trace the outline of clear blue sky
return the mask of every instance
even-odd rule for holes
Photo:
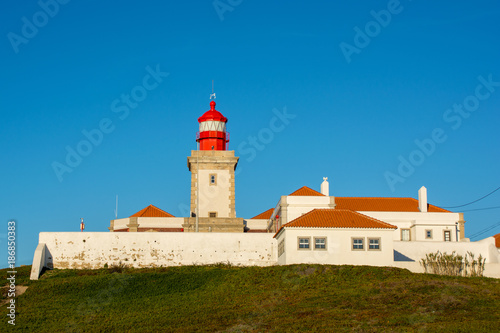
[[[36,1],[5,1],[0,9],[2,73],[0,193],[1,247],[6,247],[7,220],[17,220],[18,264],[30,264],[40,231],[79,231],[80,216],[85,218],[88,231],[105,231],[114,217],[115,195],[119,196],[118,217],[127,217],[151,203],[177,216],[185,216],[190,196],[190,176],[185,159],[196,146],[197,118],[209,109],[210,80],[215,80],[217,109],[229,118],[230,146],[240,158],[236,183],[236,206],[238,216],[249,218],[276,205],[279,197],[305,185],[318,190],[323,176],[329,176],[331,195],[345,196],[417,197],[417,188],[426,185],[430,203],[446,207],[469,203],[500,186],[499,166],[500,76],[500,4],[496,1],[353,1],[338,3],[331,1],[217,1],[208,1],[153,1],[133,2],[71,1],[65,4],[45,6],[49,16]],[[500,209],[466,211],[500,205],[500,190],[480,202],[455,210],[465,211],[466,237],[500,222]],[[81,161],[71,160],[73,168],[66,163],[67,148],[86,152]],[[83,131],[94,132],[101,127],[108,132],[94,136],[93,146],[86,146]],[[400,157],[414,164],[411,171],[400,166]],[[67,165],[64,170],[58,179],[53,165]],[[289,119],[272,120],[286,109]],[[414,140],[427,143],[423,153]],[[499,226],[482,236],[500,233]],[[452,109],[465,104],[472,111]],[[156,80],[147,73],[157,71]],[[434,144],[428,144],[436,130]],[[7,266],[4,254],[0,266]],[[386,180],[389,171],[393,185]],[[134,95],[127,103],[125,95]]]

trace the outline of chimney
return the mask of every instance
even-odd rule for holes
[[[321,193],[326,196],[329,196],[329,188],[328,177],[323,177],[323,182],[321,184]]]
[[[419,189],[418,194],[418,203],[420,212],[427,212],[427,189],[423,186]]]

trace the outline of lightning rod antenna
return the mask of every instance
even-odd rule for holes
[[[210,95],[210,101],[212,98],[213,97],[215,101],[216,95],[214,91],[214,80],[212,80],[212,93]]]
[[[116,199],[115,214],[115,219],[117,219],[118,207],[118,195],[116,195]]]

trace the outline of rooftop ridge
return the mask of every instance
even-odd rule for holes
[[[274,211],[274,208],[271,208],[251,218],[252,219],[269,219],[272,215]]]
[[[397,227],[388,223],[382,221],[348,209],[341,209],[323,208],[321,209],[314,209],[303,215],[281,226],[274,236],[275,237],[285,228],[339,228],[374,229],[397,229]]]
[[[173,215],[151,204],[150,205],[130,216],[131,217],[174,217]]]
[[[338,208],[342,209],[343,208],[358,211],[388,211],[411,212],[420,212],[417,199],[409,197],[335,197],[335,201]],[[450,213],[450,211],[428,203],[428,212],[445,212]]]
[[[323,196],[325,195],[321,193],[310,188],[306,186],[304,186],[289,194],[289,196]]]

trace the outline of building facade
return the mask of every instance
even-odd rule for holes
[[[456,213],[428,204],[426,187],[419,188],[418,198],[342,197],[330,195],[328,178],[324,177],[319,191],[304,186],[288,195],[281,196],[276,206],[248,219],[236,217],[235,174],[239,158],[228,149],[229,135],[226,130],[227,118],[215,109],[216,103],[211,101],[209,110],[198,119],[199,129],[196,138],[199,147],[186,159],[191,176],[190,216],[177,217],[151,204],[129,217],[111,220],[108,233],[40,233],[39,243],[34,256],[31,279],[37,279],[43,268],[97,268],[122,262],[134,267],[204,264],[227,262],[238,265],[251,265],[298,264],[303,263],[390,266],[407,268],[415,272],[423,271],[418,262],[427,253],[439,251],[456,252],[463,255],[469,251],[486,258],[487,268],[484,275],[500,278],[500,239],[491,237],[478,242],[470,242],[464,236],[465,221],[462,213]]]

